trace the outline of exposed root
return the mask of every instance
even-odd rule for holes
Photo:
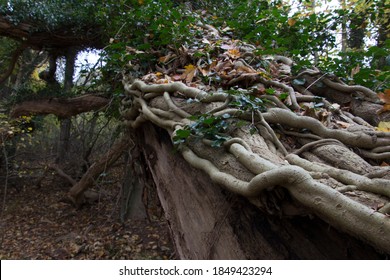
[[[341,109],[340,105],[332,104],[325,99],[310,95],[304,96],[297,96],[292,86],[278,81],[263,78],[254,68],[243,60],[232,62],[227,61],[229,55],[223,54],[223,60],[214,68],[217,72],[227,65],[242,73],[220,76],[234,84],[246,83],[249,76],[255,81],[270,87],[276,87],[288,93],[289,101],[288,107],[276,95],[270,96],[255,95],[271,101],[264,102],[269,108],[262,114],[256,105],[251,109],[237,107],[238,96],[219,91],[210,93],[177,81],[160,84],[148,84],[143,81],[129,77],[123,81],[128,99],[123,103],[122,114],[126,124],[135,127],[149,121],[166,130],[174,141],[179,131],[193,126],[195,122],[190,116],[198,114],[209,116],[211,120],[228,116],[230,126],[227,139],[223,144],[226,153],[233,155],[241,170],[245,168],[249,174],[242,176],[221,165],[217,157],[200,155],[201,149],[190,141],[182,140],[177,148],[190,165],[205,172],[211,180],[230,191],[243,196],[262,210],[268,211],[265,192],[275,192],[281,188],[287,190],[292,199],[333,226],[365,241],[382,251],[390,253],[390,220],[387,215],[390,211],[390,179],[386,177],[388,170],[377,166],[372,166],[353,153],[360,150],[360,155],[367,160],[389,160],[390,133],[377,132],[366,122]],[[357,168],[348,168],[348,162],[342,158],[335,159],[335,166],[310,161],[300,158],[300,154],[325,162],[328,156],[320,154],[327,151],[320,146],[329,145],[336,147],[335,144],[343,147],[343,155],[348,156],[353,155],[351,162],[363,165]],[[368,99],[377,101],[372,91],[360,86],[348,86],[341,83],[331,81],[322,74],[321,79],[331,87],[346,93],[360,92]],[[365,204],[346,195],[352,192],[364,192],[379,197],[387,203],[377,211],[372,210],[369,203]],[[307,104],[323,102],[326,120],[322,122],[314,117],[305,116],[303,111]],[[236,132],[243,126],[247,129],[257,127],[257,132],[253,136]],[[213,141],[204,139],[198,145],[208,149],[213,145]],[[189,98],[200,102],[185,103]],[[318,75],[314,70],[305,74]],[[286,59],[280,58],[281,62],[286,64]],[[313,149],[315,154],[308,153]],[[189,104],[184,107],[179,104]],[[194,131],[188,130],[188,135]],[[247,56],[252,59],[256,56]]]
[[[263,114],[266,121],[270,123],[280,124],[285,125],[296,128],[304,129],[308,129],[314,133],[324,138],[332,138],[336,139],[340,141],[346,145],[351,146],[362,148],[367,148],[372,149],[381,146],[390,146],[390,138],[388,137],[379,138],[371,136],[365,133],[361,132],[352,133],[348,131],[344,130],[335,130],[326,128],[321,122],[317,120],[310,117],[303,116],[299,116],[290,111],[285,110],[277,108],[271,108],[268,112]]]

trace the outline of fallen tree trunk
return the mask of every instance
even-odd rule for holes
[[[173,236],[181,258],[344,258],[384,258],[390,251],[389,241],[390,225],[388,218],[389,190],[390,180],[380,174],[371,178],[363,176],[385,170],[375,165],[367,166],[364,159],[355,154],[351,155],[344,147],[353,147],[366,151],[366,155],[374,153],[384,156],[390,143],[390,134],[376,131],[371,126],[363,126],[345,117],[350,122],[343,128],[335,127],[333,123],[321,122],[316,118],[293,112],[286,108],[264,108],[265,113],[255,109],[248,112],[244,106],[241,110],[234,108],[247,99],[240,96],[230,96],[224,92],[210,93],[179,83],[157,84],[149,85],[139,80],[131,79],[123,81],[129,97],[123,101],[122,114],[127,125],[132,128],[147,129],[148,122],[158,126],[160,131],[154,137],[150,129],[145,132],[143,147],[160,194],[169,221],[178,226],[172,226]],[[221,217],[214,213],[224,210],[226,198],[218,197],[208,207],[209,199],[214,195],[207,192],[213,186],[222,186],[221,192],[227,192],[231,197],[239,195],[244,212],[248,211],[265,223],[260,226],[271,229],[254,236],[252,230],[246,231],[250,226],[240,225],[244,230],[233,231],[234,226],[223,227],[229,234],[221,239],[222,245],[217,245],[218,235],[213,229],[221,227]],[[281,252],[266,243],[267,236],[279,236],[279,232],[283,232],[291,238],[277,237],[278,245],[286,247]],[[167,154],[174,149],[171,145],[164,146],[161,142],[147,142],[165,133],[167,137],[163,143],[175,143],[178,154],[172,157]],[[339,238],[347,245],[332,247],[329,251],[320,244]],[[311,225],[308,231],[318,232],[312,237],[308,237],[298,222],[303,220]],[[342,150],[351,160],[345,162],[332,156]],[[180,154],[191,167],[203,171],[197,174],[178,160]],[[323,153],[317,156],[310,151],[324,146]],[[334,233],[322,232],[328,224],[336,229]],[[333,112],[333,118],[344,117],[344,111]],[[234,249],[232,253],[226,249],[229,244],[233,247],[247,248],[242,250]],[[241,232],[245,238],[234,243]],[[255,127],[257,133],[251,135],[250,127]],[[306,217],[316,217],[313,225]],[[212,238],[201,238],[206,231]],[[333,160],[335,168],[328,164],[329,158]],[[233,226],[240,222],[234,219]],[[306,157],[314,158],[311,163]],[[356,167],[350,168],[352,161]],[[186,193],[192,193],[189,197],[185,197]],[[295,245],[294,238],[300,240]],[[294,140],[287,136],[294,135]],[[256,225],[256,220],[249,219]],[[196,206],[188,207],[196,202]],[[299,244],[305,244],[302,249]]]
[[[168,134],[155,126],[149,124],[142,126],[142,133],[139,144],[142,149],[158,191],[159,197],[169,223],[179,259],[382,259],[386,257],[367,244],[335,229],[318,218],[311,216],[290,218],[268,215],[250,204],[245,198],[223,190],[219,185],[211,182],[209,176],[203,172],[195,169],[190,165],[178,154],[173,152],[174,148]]]

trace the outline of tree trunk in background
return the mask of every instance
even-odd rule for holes
[[[342,18],[341,29],[341,50],[342,52],[346,52],[347,48],[347,16],[345,15],[344,14]],[[346,0],[341,0],[341,6],[344,11],[347,11],[346,2]]]
[[[71,129],[71,121],[70,117],[65,119],[60,119],[60,135],[58,143],[58,147],[57,154],[56,163],[62,163],[66,161],[66,156],[68,152],[69,148],[70,135]],[[76,56],[77,56],[77,52],[74,48],[69,48],[66,53],[65,58],[66,58],[64,86],[64,93],[69,93],[72,89],[73,85],[73,80]]]
[[[69,149],[69,145],[71,126],[71,119],[67,118],[68,119],[60,119],[60,132],[58,144],[57,153],[56,163],[59,164],[66,162],[67,156],[66,158]]]
[[[359,50],[361,50],[364,46],[365,29],[366,29],[365,25],[366,21],[366,14],[358,13],[360,14],[352,14],[350,20],[350,26],[348,30],[348,47],[352,49]]]
[[[385,12],[383,18],[381,18],[380,23],[378,30],[377,46],[381,48],[385,46],[385,42],[389,35],[390,22],[390,18],[388,16],[388,11],[387,13]],[[377,59],[377,69],[382,69],[386,66],[390,66],[390,56],[389,54],[386,56],[382,56],[378,58]],[[381,6],[379,7],[385,11],[387,11],[385,9],[386,5],[385,2],[387,1],[383,1]]]
[[[157,189],[160,200],[170,227],[172,238],[176,248],[178,258],[183,259],[382,259],[387,257],[378,253],[374,249],[350,236],[339,232],[318,218],[300,217],[289,218],[285,217],[271,216],[260,211],[244,198],[230,193],[213,183],[207,175],[200,171],[193,168],[182,158],[180,154],[175,152],[170,139],[166,132],[150,124],[143,126],[139,135],[139,145],[146,161]]]

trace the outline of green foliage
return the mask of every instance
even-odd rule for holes
[[[228,113],[221,116],[217,116],[206,114],[201,114],[203,115],[189,117],[194,122],[190,125],[188,125],[182,129],[177,131],[173,139],[175,145],[183,143],[189,139],[197,141],[203,139],[212,140],[212,147],[220,147],[224,142],[230,138],[226,133],[231,125],[229,121],[231,117]]]
[[[22,22],[25,23],[31,23],[34,29],[30,31],[56,31],[54,30],[69,28],[68,31],[79,32],[86,26],[96,25],[95,12],[99,8],[98,1],[78,0],[69,0],[65,1],[59,0],[46,0],[42,1],[32,0],[9,0],[7,1],[1,1],[0,11],[0,15],[6,15],[8,20],[16,25]]]
[[[37,100],[49,98],[54,98],[58,97],[62,98],[66,98],[75,96],[75,91],[66,92],[60,85],[55,85],[51,86],[41,82],[41,81],[32,80],[24,84],[18,88],[14,90],[13,94],[7,99],[7,106],[11,106],[20,103],[24,101],[33,100]]]
[[[316,66],[324,72],[332,73],[342,78],[349,84],[362,84],[379,91],[389,87],[389,67],[383,67],[383,59],[389,52],[389,43],[382,40],[374,46],[365,47],[360,50],[350,49],[342,54],[339,49],[340,43],[336,40],[343,20],[347,20],[347,28],[366,30],[366,38],[378,37],[381,29],[388,27],[389,4],[379,0],[365,1],[361,0],[347,1],[349,9],[315,10],[312,1],[298,1],[298,8],[293,10],[288,1],[280,0],[222,0],[216,1],[208,0],[190,1],[193,9],[200,9],[193,12],[180,0],[110,0],[106,1],[88,0],[45,0],[0,0],[0,13],[16,24],[23,22],[31,23],[36,30],[51,31],[67,29],[71,32],[79,32],[86,29],[103,34],[107,45],[102,52],[102,68],[99,83],[106,83],[105,90],[116,96],[122,94],[121,78],[123,73],[131,73],[136,77],[150,70],[155,63],[158,56],[149,52],[164,49],[168,46],[175,51],[186,44],[196,49],[194,37],[202,36],[196,28],[201,22],[213,25],[223,33],[249,42],[257,46],[257,55],[280,54],[293,58],[296,63],[294,70],[298,71],[306,67]],[[361,26],[354,26],[357,15],[367,15],[365,22],[371,29],[365,29]],[[0,62],[7,61],[7,56],[1,57],[6,51],[8,43],[0,44]],[[317,6],[328,2],[317,0]],[[32,90],[33,95],[40,90]],[[206,49],[200,45],[198,49]],[[129,52],[129,46],[134,50]],[[28,90],[23,89],[27,95]]]
[[[12,40],[8,39],[9,38],[0,37],[0,73],[3,73],[6,71],[10,59],[10,55],[11,51],[13,51],[17,48],[17,44]]]
[[[197,141],[203,139],[212,140],[212,147],[220,147],[224,142],[230,138],[227,133],[229,130],[246,125],[239,121],[229,114],[226,113],[220,116],[215,116],[211,114],[206,114],[191,116],[189,119],[193,121],[193,123],[177,131],[173,139],[175,145],[177,145],[185,142],[189,139]],[[240,113],[247,112],[266,111],[265,103],[268,101],[251,95],[246,94],[239,90],[228,90],[227,92],[233,96],[234,96],[234,100],[230,102],[230,106],[238,109]],[[252,124],[250,130],[252,134],[256,133],[257,129]]]
[[[324,72],[328,72],[334,74],[339,77],[343,78],[344,81],[349,84],[357,84],[364,85],[378,92],[383,91],[390,87],[390,64],[386,65],[381,69],[379,70],[376,63],[380,57],[386,57],[390,52],[390,40],[387,40],[385,46],[381,48],[376,46],[369,47],[367,50],[357,50],[337,53],[339,55],[329,59],[322,60],[319,68]]]
[[[25,137],[30,137],[30,133],[34,132],[35,127],[35,123],[34,121],[35,117],[31,116],[23,116],[15,119],[8,116],[0,112],[0,143],[3,144],[5,143],[4,139],[10,138],[17,137],[23,141],[25,140]]]
[[[107,2],[99,12],[98,17],[102,23],[109,20],[110,24],[105,26],[107,32],[111,33],[113,39],[122,42],[126,42],[132,46],[136,46],[140,50],[147,50],[152,46],[154,47],[165,46],[169,44],[178,47],[191,39],[192,33],[190,26],[194,23],[194,18],[183,5],[175,5],[175,1],[166,0],[156,1],[152,0],[134,1],[112,1]]]
[[[296,72],[308,67],[316,66],[322,70],[336,75],[344,79],[348,84],[361,84],[379,91],[389,88],[389,65],[379,67],[378,59],[388,56],[389,52],[389,42],[378,42],[377,46],[366,47],[360,50],[352,49],[344,53],[340,51],[340,43],[337,39],[343,21],[348,22],[347,28],[363,29],[366,24],[370,26],[373,34],[364,34],[370,40],[377,30],[389,28],[389,5],[377,0],[368,2],[358,1],[351,1],[346,9],[314,10],[313,1],[302,1],[300,6],[294,12],[288,1],[272,1],[254,0],[250,1],[224,0],[222,5],[218,4],[209,8],[216,16],[204,18],[218,26],[222,26],[231,36],[241,38],[258,46],[257,54],[263,55],[268,54],[281,54],[291,57],[298,64],[293,67]],[[362,26],[353,26],[356,13],[368,15]],[[316,1],[317,5],[327,4],[327,1]]]
[[[267,110],[266,109],[265,103],[269,101],[268,100],[264,100],[262,99],[241,91],[239,90],[228,90],[227,92],[230,94],[235,96],[234,100],[228,104],[231,106],[237,108],[241,111],[245,112],[249,111],[250,112],[259,111],[263,112]]]

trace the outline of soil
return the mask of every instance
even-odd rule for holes
[[[24,185],[20,180],[17,188],[13,187],[11,183],[7,185],[7,192],[4,198],[4,188],[1,189],[0,240],[0,259],[127,259],[176,259],[175,252],[170,237],[167,223],[162,212],[149,213],[149,218],[144,220],[128,220],[122,223],[119,220],[119,210],[118,199],[120,191],[117,184],[103,184],[95,189],[100,195],[99,200],[95,202],[76,209],[70,204],[63,202],[64,197],[69,189],[69,185],[64,184],[56,175],[52,174],[42,182],[40,187],[34,186],[33,180],[25,180]]]

